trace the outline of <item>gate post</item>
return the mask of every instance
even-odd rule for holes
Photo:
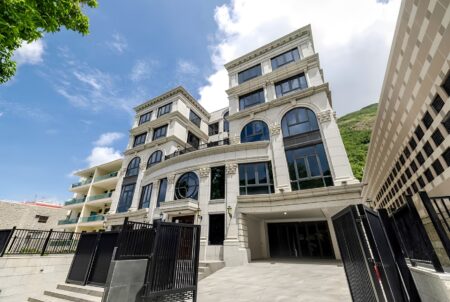
[[[49,241],[53,231],[53,229],[50,229],[47,237],[45,241],[41,252],[41,256],[43,256],[44,255]]]
[[[8,236],[2,249],[1,251],[0,249],[0,257],[3,257],[5,252],[6,252],[6,250],[11,239],[16,229],[16,226],[14,226],[11,230],[11,231]]]

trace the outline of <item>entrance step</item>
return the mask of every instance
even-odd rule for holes
[[[102,297],[104,292],[104,288],[92,286],[88,286],[88,285],[84,286],[71,284],[57,284],[57,289],[88,295],[96,297]]]
[[[68,284],[59,284],[55,290],[48,290],[44,291],[43,295],[36,297],[32,297],[28,298],[29,302],[65,302],[69,301],[74,302],[101,302],[103,293],[103,289],[90,286],[80,286]]]
[[[225,265],[226,264],[222,261],[201,261],[200,263],[199,261],[198,276],[198,281],[199,281],[205,278],[224,267]]]

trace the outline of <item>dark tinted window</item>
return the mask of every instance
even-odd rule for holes
[[[209,226],[208,239],[209,245],[223,245],[224,238],[225,234],[225,215],[223,214],[210,214],[209,217]]]
[[[442,165],[439,160],[440,159],[436,159],[432,164],[433,167],[435,171],[436,175],[441,175],[444,170]]]
[[[412,151],[413,150],[416,148],[417,144],[414,138],[415,137],[412,137],[409,142],[409,147],[410,145]],[[408,156],[409,158],[409,155]]]
[[[141,133],[143,134],[136,135],[134,138],[133,148],[134,147],[135,147],[139,145],[141,145],[145,143],[147,133]]]
[[[240,195],[244,195],[265,194],[274,193],[274,187],[271,166],[270,162],[263,162],[259,163],[239,164],[239,177]]]
[[[433,133],[431,137],[432,137],[433,140],[436,145],[437,146],[438,146],[443,142],[444,138],[441,133],[439,129],[436,129],[434,133]]]
[[[158,150],[158,151],[153,152],[150,157],[147,164],[147,167],[150,167],[162,161],[162,157],[163,155],[162,151]]]
[[[245,143],[259,141],[269,140],[269,130],[266,123],[262,121],[253,121],[246,125],[241,132],[241,143]]]
[[[175,187],[175,200],[182,199],[193,199],[197,200],[198,198],[199,186],[199,181],[198,177],[195,173],[191,172],[190,172],[183,174],[178,180]]]
[[[427,177],[428,182],[432,182],[434,178],[430,169],[428,169],[424,172],[426,179]]]
[[[426,144],[425,142],[423,149],[428,157],[433,153],[433,148],[432,148],[430,143],[428,141]]]
[[[446,117],[444,119],[443,124],[448,134],[450,134],[450,113],[448,113]]]
[[[160,203],[165,201],[166,200],[167,182],[167,178],[164,178],[160,180],[159,184],[159,188],[157,202],[157,207],[159,207]]]
[[[307,87],[307,82],[304,74],[302,72],[302,74],[295,76],[285,80],[279,82],[275,84],[276,96],[280,97],[292,91],[306,89]]]
[[[240,84],[244,82],[259,76],[262,74],[261,67],[261,65],[259,64],[257,65],[245,70],[238,73],[238,83]]]
[[[420,175],[417,180],[418,184],[419,182],[419,187],[421,188],[425,187],[425,183],[422,177]]]
[[[428,129],[431,125],[433,121],[433,119],[429,113],[430,112],[426,112],[423,118],[422,117],[422,121],[426,129]]]
[[[137,176],[139,172],[140,158],[138,157],[134,157],[130,162],[128,165],[126,173],[126,177],[135,176]]]
[[[139,122],[139,126],[140,125],[151,120],[151,118],[152,112],[147,112],[149,113],[146,113],[140,116]]]
[[[418,125],[415,131],[415,134],[418,140],[419,141],[420,141],[424,134],[424,133],[421,127],[419,126],[421,125]]]
[[[448,97],[449,95],[450,97],[450,73],[448,74],[446,79],[442,85],[442,87],[446,92]]]
[[[190,132],[188,132],[187,141],[187,143],[191,145],[192,147],[197,148],[199,147],[200,143],[200,139],[196,136]]]
[[[277,56],[271,59],[272,70],[274,70],[282,66],[294,61],[299,60],[300,57],[299,52],[297,48],[291,50]]]
[[[240,110],[244,110],[245,109],[265,102],[264,91],[264,89],[260,89],[258,90],[253,92],[249,94],[244,95],[240,97],[239,98],[239,106]]]
[[[443,153],[443,157],[448,166],[450,167],[450,148],[447,148],[445,152]]]
[[[283,117],[281,127],[282,125],[283,137],[287,137],[309,132],[311,131],[318,130],[318,125],[316,117],[313,111],[307,108],[295,108],[286,113]]]
[[[215,135],[219,133],[219,124],[217,121],[216,123],[210,124],[208,127],[208,133],[211,137],[211,135]]]
[[[139,209],[145,208],[149,208],[151,198],[152,190],[152,184],[148,184],[150,185],[143,186],[142,189],[139,206]]]
[[[211,168],[211,192],[210,196],[211,200],[218,199],[224,199],[225,197],[225,166],[221,166],[219,167],[215,167]]]
[[[190,113],[189,117],[190,121],[200,128],[201,120],[201,119],[196,113],[191,110]]]
[[[417,166],[415,162],[413,160],[411,163],[411,168],[413,172],[416,172],[417,170]]]
[[[171,109],[172,103],[168,103],[170,104],[167,104],[163,106],[158,108],[158,117],[162,116],[163,115],[167,114],[171,112]]]
[[[165,125],[154,129],[153,138],[153,140],[160,139],[158,138],[166,137],[167,133],[167,125]]]
[[[225,132],[229,132],[229,122],[228,120],[229,112],[226,112],[223,117],[223,131]]]
[[[444,103],[442,99],[439,95],[436,95],[434,99],[431,104],[436,113],[439,113],[444,105]]]
[[[131,184],[130,184],[122,186],[122,190],[120,198],[118,203],[117,212],[120,213],[128,211],[131,205],[134,193],[135,185],[135,183]]]

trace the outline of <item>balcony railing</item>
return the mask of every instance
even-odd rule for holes
[[[225,139],[220,141],[210,142],[205,144],[201,144],[197,147],[192,146],[181,149],[169,155],[165,156],[165,160],[166,160],[188,153],[209,148],[219,146],[228,145],[230,144],[229,139]]]
[[[93,179],[91,178],[89,179],[87,179],[83,181],[81,181],[77,183],[72,184],[72,188],[78,187],[81,186],[88,184],[90,184],[91,183]]]
[[[80,220],[80,222],[88,222],[103,221],[105,219],[104,215],[91,215],[93,216],[86,217],[82,217]]]
[[[58,226],[59,225],[74,224],[78,222],[78,218],[71,218],[69,219],[59,220],[58,222]]]
[[[109,193],[100,194],[87,197],[86,201],[92,201],[101,199],[108,198],[112,196],[112,192],[107,192]]]
[[[79,199],[74,198],[69,200],[64,203],[64,206],[72,205],[80,203],[83,203],[86,199],[86,197],[82,197],[84,198],[77,198]]]
[[[116,177],[118,175],[118,171],[117,171],[104,175],[95,177],[94,180],[94,182],[96,182],[110,178]]]

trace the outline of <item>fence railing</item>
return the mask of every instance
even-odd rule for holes
[[[117,171],[104,175],[95,177],[94,180],[94,182],[100,181],[106,179],[110,178],[115,177],[118,175],[118,171]]]
[[[79,220],[80,223],[87,222],[103,221],[105,218],[105,216],[101,214],[97,215],[94,215],[86,217],[81,217]]]
[[[78,222],[79,218],[65,218],[67,219],[60,220],[58,221],[58,225],[75,224]]]
[[[143,223],[127,221],[129,219],[125,219],[120,235],[117,242],[116,260],[137,259],[146,259],[150,257],[153,247],[156,231],[152,224]]]
[[[92,182],[93,178],[90,178],[85,180],[72,184],[71,188],[72,187],[73,188],[81,186],[88,184],[90,184]]]
[[[47,231],[43,230],[33,230],[12,228],[14,229],[0,230],[0,257],[4,255],[36,254],[44,255],[49,254],[69,254],[75,252],[79,239],[81,233],[56,231],[51,230]]]
[[[89,201],[93,201],[101,199],[108,198],[112,196],[112,192],[107,192],[109,193],[106,193],[94,195],[87,197],[86,201],[89,202]]]
[[[229,139],[225,139],[220,141],[210,142],[205,144],[201,144],[197,147],[191,146],[181,149],[169,155],[165,156],[165,160],[166,160],[188,153],[209,148],[218,146],[229,145],[230,143]]]
[[[84,198],[77,198],[79,199],[74,198],[69,200],[64,203],[64,206],[72,205],[74,204],[83,203],[86,199],[86,197],[82,197]]]

